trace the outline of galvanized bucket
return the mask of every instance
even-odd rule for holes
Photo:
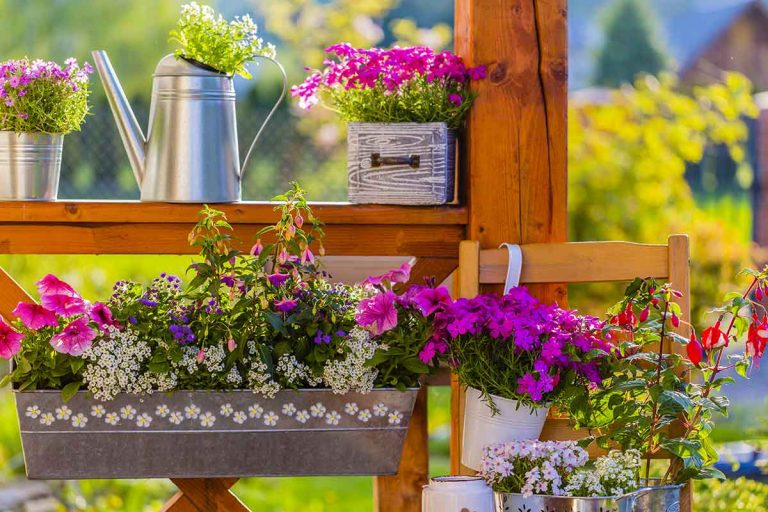
[[[513,493],[495,493],[496,512],[680,512],[680,493],[683,485],[666,485],[645,487],[622,496],[612,497],[570,497],[535,495],[528,497]]]
[[[57,197],[63,145],[63,134],[27,133],[18,133],[0,130],[0,201],[54,201]]]
[[[58,391],[15,392],[27,475],[31,479],[151,478],[201,478],[302,475],[383,475],[397,472],[410,417],[418,390],[377,389],[367,394],[351,393],[339,395],[329,390],[309,389],[297,391],[280,391],[274,399],[266,399],[249,391],[216,392],[198,391],[179,391],[170,395],[158,393],[149,396],[121,395],[109,402],[98,402],[82,391],[65,404]]]

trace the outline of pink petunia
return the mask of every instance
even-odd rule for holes
[[[14,330],[7,324],[0,319],[0,357],[4,359],[10,359],[19,352],[24,335]]]
[[[41,296],[50,295],[58,295],[77,296],[77,294],[72,287],[52,274],[48,274],[36,283],[39,292]]]
[[[426,287],[420,290],[413,298],[413,300],[424,316],[429,316],[451,302],[451,295],[445,287],[432,288]]]
[[[90,347],[97,334],[95,330],[90,327],[87,320],[82,316],[66,326],[63,331],[53,336],[50,342],[54,349],[58,352],[75,356],[80,356]]]
[[[55,327],[59,325],[56,314],[42,306],[37,304],[20,302],[12,313],[21,319],[22,323],[29,329],[36,331],[46,326]]]
[[[397,310],[395,306],[396,295],[392,291],[387,291],[376,295],[374,297],[365,299],[360,302],[356,316],[356,320],[361,326],[368,327],[373,334],[378,335],[397,326]]]
[[[393,284],[398,283],[407,283],[410,278],[411,266],[408,262],[404,262],[399,268],[391,270],[381,275],[368,277],[363,283],[378,286],[385,282],[389,282]]]
[[[84,299],[76,295],[58,294],[47,294],[42,296],[41,300],[43,307],[59,315],[66,317],[87,313],[89,309],[88,304]]]
[[[89,313],[90,319],[98,325],[100,329],[104,330],[108,327],[115,326],[116,324],[112,317],[112,313],[108,306],[99,302],[95,302],[91,308]]]

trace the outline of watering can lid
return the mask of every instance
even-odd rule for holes
[[[195,64],[181,57],[177,58],[174,54],[169,54],[162,58],[155,69],[154,76],[200,76],[204,77],[211,76],[219,77],[228,76],[211,68],[207,68],[202,64]]]

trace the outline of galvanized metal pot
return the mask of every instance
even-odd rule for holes
[[[274,399],[266,399],[249,391],[216,392],[198,391],[181,391],[170,394],[156,393],[150,396],[120,395],[113,401],[99,403],[81,392],[65,404],[59,391],[15,392],[27,475],[31,479],[143,478],[200,478],[305,475],[383,475],[397,472],[407,429],[418,390],[377,389],[367,394],[352,393],[338,395],[329,390],[309,389],[297,391],[280,391]]]
[[[589,497],[568,497],[536,495],[524,498],[521,494],[507,493],[495,493],[496,512],[680,512],[680,492],[683,485],[669,485],[645,487],[622,496],[593,498]]]
[[[444,123],[365,123],[353,122],[348,124],[348,190],[349,200],[354,203],[417,205],[432,205],[443,204],[453,201],[456,175],[456,134]]]
[[[63,143],[63,134],[27,133],[18,133],[0,130],[0,201],[55,201],[57,196],[60,174]]]

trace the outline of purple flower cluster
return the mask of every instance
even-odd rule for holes
[[[562,374],[572,369],[577,376],[592,385],[599,385],[602,380],[598,364],[593,358],[593,349],[608,354],[611,346],[600,336],[604,323],[593,317],[583,316],[555,305],[546,305],[531,296],[525,286],[512,289],[507,295],[484,294],[471,299],[459,299],[455,301],[442,301],[434,306],[421,294],[422,299],[428,307],[424,312],[434,311],[434,334],[430,343],[425,346],[423,359],[438,352],[444,353],[464,338],[480,339],[483,343],[474,345],[489,353],[498,353],[500,348],[513,351],[520,363],[521,373],[516,382],[518,393],[538,402],[558,386]],[[455,366],[460,366],[464,362],[453,360]]]
[[[10,60],[0,63],[0,101],[5,107],[14,108],[16,116],[21,119],[26,119],[30,116],[19,104],[22,100],[38,82],[43,81],[70,89],[73,93],[79,91],[88,81],[88,77],[93,71],[92,65],[85,63],[81,68],[74,57],[66,60],[63,68],[54,62],[39,60],[29,61],[28,59]]]
[[[301,84],[291,88],[291,95],[299,98],[301,107],[308,109],[319,102],[318,93],[323,89],[363,90],[367,89],[380,88],[384,94],[397,94],[413,84],[417,79],[424,79],[428,83],[438,83],[448,88],[457,88],[450,96],[450,101],[456,105],[461,105],[465,98],[462,90],[455,87],[470,81],[485,78],[485,67],[467,68],[458,56],[448,51],[436,53],[431,49],[423,46],[402,48],[396,47],[387,50],[378,48],[364,49],[355,48],[347,43],[340,43],[327,48],[325,52],[335,54],[337,61],[328,59],[324,60],[325,68],[314,72]]]

